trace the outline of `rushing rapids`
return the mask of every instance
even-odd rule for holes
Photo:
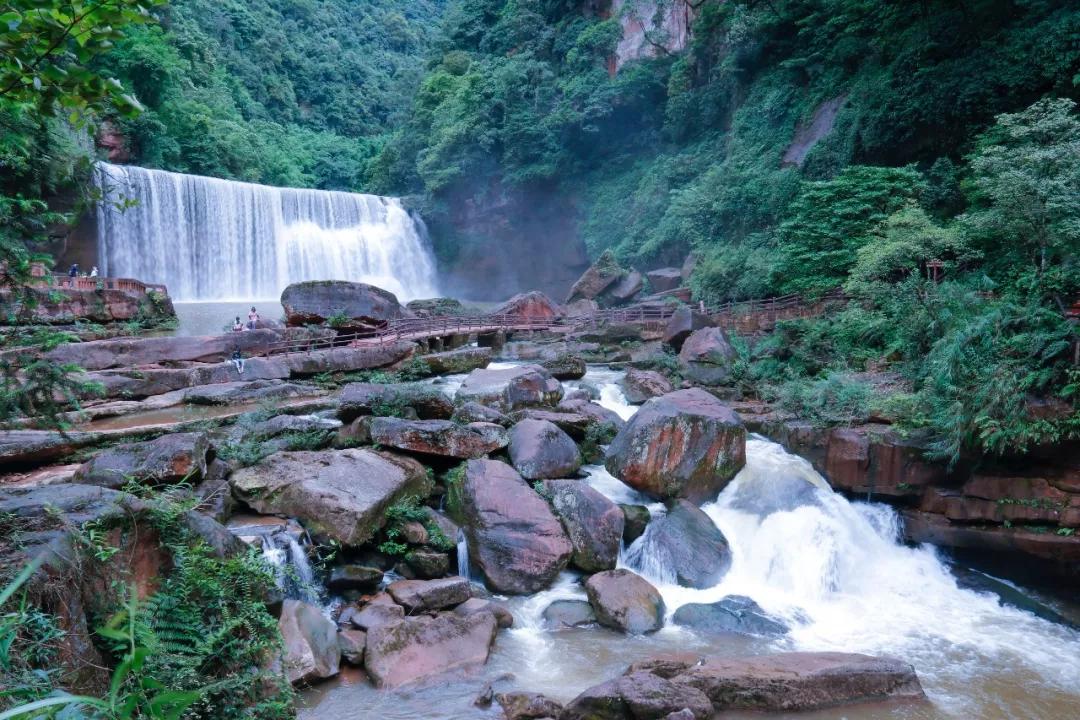
[[[95,180],[106,201],[98,204],[98,247],[102,275],[133,278],[167,285],[173,297],[180,301],[272,298],[290,283],[305,280],[343,279],[367,282],[393,291],[401,300],[435,296],[435,266],[421,222],[410,215],[397,199],[350,193],[273,187],[134,167],[98,164]]]
[[[733,554],[732,568],[716,586],[696,591],[671,583],[646,534],[621,553],[619,564],[646,575],[660,590],[666,605],[666,627],[650,635],[621,635],[602,628],[547,629],[541,613],[554,601],[586,599],[579,574],[567,571],[545,592],[505,600],[515,617],[514,627],[500,635],[488,665],[477,675],[390,694],[348,680],[322,685],[303,696],[301,719],[335,717],[361,704],[392,720],[419,717],[444,719],[498,717],[500,711],[474,708],[473,699],[487,682],[498,688],[542,692],[565,702],[586,688],[617,675],[632,661],[663,652],[690,651],[711,655],[765,654],[790,650],[836,650],[898,656],[914,664],[927,691],[930,703],[850,707],[842,712],[849,720],[937,719],[979,717],[1069,717],[1076,705],[1080,674],[1074,662],[1080,638],[1076,631],[1002,604],[995,595],[962,589],[934,548],[903,545],[895,511],[883,505],[851,502],[833,491],[809,463],[764,438],[752,437],[747,444],[747,465],[704,511],[729,539]],[[746,595],[792,629],[779,638],[699,634],[671,622],[677,608],[687,603],[710,603],[729,595]],[[584,380],[566,386],[593,387],[604,406],[627,418],[635,412],[616,383],[620,372],[592,367]],[[648,504],[654,518],[665,510],[609,475],[602,466],[586,466],[587,482],[615,502]],[[835,711],[799,714],[809,720],[840,717]],[[451,389],[461,380],[453,376],[444,379]]]

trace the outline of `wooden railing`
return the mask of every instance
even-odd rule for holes
[[[666,325],[679,306],[657,303],[626,308],[605,310],[576,317],[531,318],[510,314],[470,316],[437,316],[426,318],[401,318],[388,321],[373,329],[327,337],[277,341],[265,347],[260,354],[264,356],[308,352],[339,347],[359,347],[380,346],[395,342],[461,335],[483,334],[510,331],[519,332],[564,330],[569,331],[608,324],[630,324],[656,327]],[[737,325],[746,318],[774,320],[780,317],[806,316],[823,313],[827,302],[845,300],[843,293],[838,290],[811,301],[792,295],[768,299],[726,303],[703,310],[721,325]]]
[[[152,291],[168,296],[167,286],[162,284],[152,284],[129,278],[114,278],[81,276],[75,277],[59,274],[51,274],[51,283],[48,276],[42,277],[32,284],[39,287],[47,287],[85,291],[95,291],[100,289],[121,291],[137,294],[145,294]]]

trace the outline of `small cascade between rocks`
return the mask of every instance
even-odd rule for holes
[[[467,539],[464,531],[459,528],[456,543],[456,553],[458,573],[459,576],[472,581]]]
[[[437,295],[435,265],[422,222],[410,215],[398,199],[352,193],[276,187],[99,162],[95,171],[95,182],[104,199],[97,211],[99,265],[102,275],[166,284],[174,301],[247,300],[277,297],[288,284],[305,280],[345,280],[367,282],[394,292],[401,301]]]
[[[261,539],[264,559],[274,569],[278,585],[286,597],[317,603],[319,599],[319,590],[311,563],[306,550],[292,533],[285,531],[280,531],[263,535]]]

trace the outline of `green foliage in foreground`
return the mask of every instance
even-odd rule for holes
[[[155,593],[141,602],[120,588],[115,611],[103,619],[95,643],[114,667],[110,689],[101,697],[72,697],[56,689],[55,642],[60,633],[55,619],[36,610],[19,587],[37,568],[31,566],[0,594],[0,708],[9,707],[0,717],[23,719],[49,717],[103,720],[203,718],[218,720],[249,718],[276,720],[293,717],[292,692],[283,675],[270,669],[281,643],[276,622],[265,606],[275,589],[274,575],[254,549],[230,558],[218,558],[205,543],[191,535],[181,521],[188,505],[163,496],[150,498],[154,507],[148,518],[174,563]],[[108,554],[94,553],[101,563]]]

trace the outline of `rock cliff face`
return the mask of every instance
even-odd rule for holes
[[[691,27],[698,11],[690,0],[674,0],[667,2],[655,0],[611,0],[610,13],[619,19],[623,35],[616,49],[616,55],[613,61],[613,70],[616,71],[628,62],[642,58],[651,57],[682,51],[690,41]]]
[[[15,321],[58,325],[84,321],[103,324],[133,320],[163,320],[176,317],[171,300],[163,295],[150,295],[110,289],[86,290],[54,288],[50,290],[30,290],[30,302],[16,302],[9,290],[0,291],[0,323]]]

